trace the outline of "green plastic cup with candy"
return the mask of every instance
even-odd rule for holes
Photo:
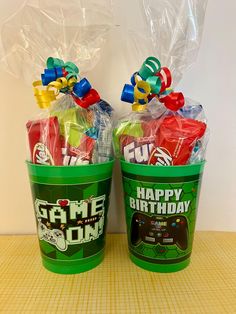
[[[118,122],[113,133],[114,150],[121,163],[128,242],[130,258],[136,265],[147,270],[158,272],[172,272],[180,270],[189,265],[192,248],[200,189],[205,159],[205,152],[208,135],[206,121],[202,106],[184,97],[183,93],[174,91],[171,87],[172,78],[170,69],[161,66],[161,62],[156,57],[150,57],[145,60],[140,69],[131,76],[131,84],[125,85],[120,99],[132,104],[132,112]]]
[[[29,149],[27,164],[31,188],[39,242],[43,264],[49,270],[60,273],[77,273],[91,269],[99,264],[104,256],[106,224],[113,164],[112,142],[113,110],[109,103],[103,100],[84,73],[89,76],[100,59],[109,31],[113,26],[113,19],[110,0],[104,0],[103,3],[70,1],[40,1],[33,3],[27,1],[2,24],[1,31],[1,66],[27,84],[32,84],[36,103],[39,108],[38,113],[28,113],[32,118],[26,124]],[[101,80],[96,72],[92,79]]]
[[[113,163],[111,139],[112,127],[112,109],[110,105],[101,99],[97,91],[92,88],[88,80],[79,76],[79,68],[73,63],[50,57],[46,62],[47,67],[41,76],[41,80],[33,83],[35,99],[44,117],[33,120],[27,122],[27,128],[31,159],[27,162],[36,220],[39,242],[43,265],[50,271],[67,274],[83,272],[91,269],[100,264],[104,257],[105,237]]]

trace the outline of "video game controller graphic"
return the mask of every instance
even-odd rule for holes
[[[144,214],[139,213],[135,213],[132,218],[131,227],[131,243],[134,245],[138,245],[142,241],[145,243],[151,244],[172,245],[176,244],[181,250],[186,250],[188,245],[188,228],[187,219],[183,216],[179,215],[179,216],[166,217],[154,216],[151,217]]]
[[[38,223],[38,235],[40,240],[44,240],[49,243],[55,245],[58,250],[62,251],[66,251],[68,246],[64,235],[62,230],[56,229],[48,229],[40,220]]]

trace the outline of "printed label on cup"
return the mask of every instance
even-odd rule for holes
[[[69,245],[74,245],[81,244],[95,240],[101,235],[103,234],[104,224],[104,213],[105,209],[104,206],[106,195],[96,197],[92,196],[86,200],[77,201],[63,200],[58,200],[56,204],[48,203],[47,201],[36,199],[35,204],[36,215],[38,224],[38,231],[39,239],[47,242],[55,246],[59,251],[66,251]]]
[[[35,213],[41,252],[49,258],[55,259],[63,261],[81,259],[92,256],[100,251],[104,248],[105,240],[106,219],[109,201],[110,185],[111,178],[101,181],[75,185],[55,185],[35,183],[31,185],[34,202]]]
[[[192,176],[184,178],[156,178],[139,176],[123,172],[123,180],[128,238],[130,252],[140,259],[153,263],[168,264],[181,262],[191,256],[192,246],[194,233],[199,190],[199,175]]]

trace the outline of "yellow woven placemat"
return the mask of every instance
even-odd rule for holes
[[[104,262],[94,270],[77,275],[61,275],[50,273],[41,266],[38,244],[35,236],[0,236],[0,313],[7,313],[123,313],[208,313],[236,313],[236,233],[212,232],[197,232],[195,237],[191,265],[187,268],[179,272],[170,274],[163,274],[153,273],[140,269],[129,261],[127,251],[126,235],[107,235],[106,256]]]

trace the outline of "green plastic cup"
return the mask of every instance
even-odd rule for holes
[[[79,273],[90,270],[100,264],[104,257],[105,235],[108,208],[111,185],[113,165],[114,161],[104,163],[76,166],[50,166],[38,165],[27,162],[29,176],[35,213],[40,249],[44,267],[52,272],[64,274],[72,274]]]
[[[189,265],[193,242],[202,174],[205,162],[191,165],[179,166],[159,166],[135,164],[121,161],[126,218],[129,252],[131,260],[138,266],[147,270],[157,272],[173,272],[181,270]]]

